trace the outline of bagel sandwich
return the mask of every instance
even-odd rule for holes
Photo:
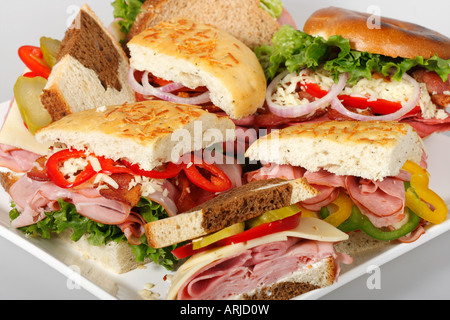
[[[153,261],[171,270],[178,262],[170,253],[171,247],[157,250],[148,247],[144,234],[145,223],[160,218],[176,215],[217,196],[222,192],[241,185],[241,166],[222,159],[216,163],[205,160],[206,149],[212,142],[205,135],[211,130],[220,131],[222,137],[230,137],[226,130],[234,131],[234,125],[232,121],[191,106],[179,105],[162,101],[149,101],[137,103],[104,107],[73,113],[39,130],[36,134],[37,141],[51,143],[48,154],[37,159],[32,169],[22,175],[15,175],[9,172],[2,172],[2,185],[12,199],[11,226],[31,236],[46,238],[61,235],[75,248],[117,273],[123,273],[147,261]],[[199,141],[193,138],[199,134],[205,133]]]
[[[307,20],[302,30],[297,30],[285,25],[273,36],[273,44],[259,47],[255,50],[263,66],[269,83],[265,106],[255,121],[255,125],[268,127],[283,126],[298,122],[321,120],[334,120],[351,119],[361,121],[398,121],[410,123],[423,138],[435,132],[442,132],[450,130],[450,115],[446,109],[450,104],[450,39],[445,35],[412,23],[336,7],[328,7],[316,11]]]
[[[318,196],[302,201],[299,205],[311,215],[323,219],[345,232],[351,232],[350,241],[354,238],[358,240],[343,243],[351,250],[359,252],[394,243],[415,241],[424,234],[429,226],[446,221],[448,210],[445,201],[429,188],[426,157],[422,139],[408,123],[377,121],[334,120],[322,122],[308,122],[294,125],[275,131],[259,139],[247,149],[246,156],[252,161],[259,161],[262,165],[259,169],[246,173],[244,182],[280,177],[288,179],[305,178],[309,184],[320,192]]]

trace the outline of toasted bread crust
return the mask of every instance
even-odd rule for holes
[[[41,95],[41,102],[46,108],[53,120],[56,121],[66,116],[67,115],[72,113],[72,109],[65,98],[62,92],[61,92],[56,84],[52,84],[51,86],[43,90],[43,92]]]
[[[11,173],[12,172],[0,172],[0,184],[8,194],[9,190],[14,183],[19,179],[19,175]]]
[[[370,14],[334,7],[327,7],[319,10],[313,13],[306,22],[303,30],[307,33],[314,36],[321,36],[327,39],[331,36],[336,35],[340,35],[350,40],[351,48],[360,51],[380,54],[392,57],[414,58],[418,56],[428,59],[436,54],[443,59],[450,59],[450,39],[442,34],[418,25],[386,17],[381,17],[379,25],[371,25],[371,21],[377,18]]]

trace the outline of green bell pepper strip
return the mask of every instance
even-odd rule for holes
[[[421,218],[413,212],[407,208],[404,210],[408,210],[409,214],[408,222],[398,229],[390,231],[384,231],[374,226],[371,222],[368,217],[362,214],[358,207],[355,204],[352,208],[352,213],[349,218],[340,225],[338,227],[341,231],[346,232],[360,230],[372,237],[379,240],[388,241],[394,240],[406,235],[416,229],[421,220]],[[323,218],[327,216],[328,209],[323,207],[320,213],[321,217]]]

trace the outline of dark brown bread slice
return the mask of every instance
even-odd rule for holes
[[[252,218],[260,215],[268,211],[284,207],[312,197],[318,194],[318,191],[313,188],[307,183],[305,179],[287,180],[279,178],[264,180],[254,181],[224,193],[213,199],[185,213],[172,217],[148,223],[145,228],[149,246],[156,248],[164,247],[184,241],[193,239],[222,229],[236,223],[245,221]]]
[[[52,70],[49,80],[41,95],[41,102],[48,111],[54,121],[58,120],[65,116],[82,110],[94,108],[104,105],[118,104],[135,101],[134,93],[128,83],[128,75],[129,63],[128,58],[122,48],[105,27],[89,6],[84,4],[72,24],[67,30],[61,44],[56,63]]]
[[[57,63],[66,55],[70,55],[79,61],[85,67],[95,71],[105,90],[109,87],[115,88],[119,92],[122,88],[118,75],[118,70],[121,57],[114,44],[112,38],[105,33],[103,28],[89,12],[85,10],[81,10],[79,14],[71,26],[67,30],[59,51],[57,58]]]

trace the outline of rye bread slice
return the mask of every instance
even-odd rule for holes
[[[311,187],[305,179],[288,180],[279,178],[254,181],[224,193],[211,200],[204,203],[187,212],[168,218],[148,223],[145,228],[149,246],[155,248],[164,247],[200,237],[222,229],[236,223],[245,221],[258,216],[268,211],[284,207],[310,198],[317,195],[318,191]]]

